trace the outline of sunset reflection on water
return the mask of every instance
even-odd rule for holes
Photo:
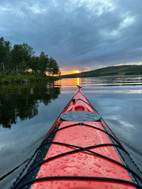
[[[55,83],[56,86],[60,86],[59,85],[63,87],[63,88],[68,87],[76,87],[76,85],[81,85],[81,78],[67,78],[69,79],[64,79],[55,81],[54,85]]]

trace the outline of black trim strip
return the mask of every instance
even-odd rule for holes
[[[119,148],[125,152],[125,150],[120,146],[116,144],[110,143],[106,143],[102,144],[89,146],[87,147],[88,149],[93,148],[103,147],[108,146],[113,146]],[[69,144],[60,142],[57,142],[55,141],[50,143],[48,142],[43,144],[43,145],[52,144],[57,144],[66,146],[74,148],[80,148],[80,149],[84,147],[81,147]]]
[[[60,122],[59,125],[58,123],[50,133],[50,136],[49,137],[46,136],[43,140],[41,144],[39,146],[35,151],[31,157],[29,158],[27,163],[23,169],[17,177],[15,181],[13,183],[11,187],[11,189],[17,189],[17,185],[25,178],[28,171],[32,169],[31,168],[33,164],[33,162],[31,165],[31,162],[34,158],[34,162],[36,160],[38,152],[39,152],[44,145],[42,145],[46,142],[45,141],[49,140],[53,140],[50,142],[49,143],[49,147],[52,143],[54,138],[56,133],[54,132],[53,134],[53,130],[56,130],[57,132],[56,128],[57,130],[60,125]],[[48,146],[48,150],[47,150],[45,155],[43,156],[45,157],[41,157],[42,159],[45,158],[46,155],[49,149],[49,148]],[[23,175],[22,175],[25,171],[26,170],[27,172]],[[36,176],[38,172],[37,172],[35,176]],[[51,135],[52,135],[54,136],[51,137]]]
[[[117,139],[112,135],[106,131],[94,126],[83,123],[80,123],[79,121],[79,123],[68,125],[64,127],[60,128],[57,130],[49,134],[47,137],[49,137],[53,134],[59,131],[70,127],[82,125],[80,126],[86,126],[96,129],[105,133],[114,139],[123,149],[126,153],[128,153]]]
[[[61,180],[65,179],[70,180],[81,180],[85,181],[83,180],[99,181],[111,182],[126,184],[137,187],[138,188],[142,188],[142,186],[139,185],[135,183],[128,181],[120,179],[112,178],[101,177],[97,177],[81,176],[52,176],[48,177],[44,177],[36,179],[30,180],[29,182],[25,183],[16,189],[19,189],[30,184],[32,184],[36,182],[44,181],[55,180]]]
[[[32,171],[43,164],[44,163],[48,162],[54,159],[67,155],[78,152],[83,151],[84,151],[84,150],[100,157],[110,161],[117,164],[118,165],[124,168],[130,172],[134,175],[140,180],[142,181],[142,178],[136,173],[132,170],[126,166],[110,158],[100,154],[92,151],[87,149],[89,148],[88,147],[82,148],[84,147],[76,146],[74,147],[78,148],[80,148],[75,150],[69,151],[61,154],[55,155],[57,156],[54,156],[42,161],[43,162],[38,163],[38,164],[28,171],[27,172],[23,177],[17,184],[19,184],[21,181],[23,179]]]

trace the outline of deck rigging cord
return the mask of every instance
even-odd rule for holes
[[[101,144],[92,146],[83,147],[69,144],[53,141],[51,142],[45,142],[39,147],[41,147],[44,145],[53,144],[64,145],[70,147],[77,148],[77,149],[63,153],[51,157],[42,161],[37,164],[31,169],[29,169],[25,175],[20,179],[14,187],[15,188],[20,189],[20,188],[35,182],[38,181],[45,180],[62,179],[64,178],[71,179],[75,178],[78,179],[80,178],[81,180],[84,178],[93,180],[97,180],[97,177],[85,177],[79,176],[74,177],[70,176],[62,176],[48,177],[44,177],[44,179],[40,178],[41,179],[33,179],[23,184],[17,188],[17,184],[18,186],[27,175],[28,177],[28,174],[36,169],[36,168],[41,166],[41,165],[54,159],[78,152],[85,151],[100,157],[112,162],[124,168],[129,172],[135,176],[141,182],[142,182],[142,178],[136,173],[128,167],[126,165],[122,164],[117,161],[103,155],[90,150],[88,149],[104,146],[112,146],[117,147],[127,153],[127,152],[123,147],[122,145],[118,145],[120,144],[117,140],[118,144]],[[94,127],[92,128],[97,129],[107,134],[116,140],[114,137],[105,131],[101,129],[94,126],[82,123],[76,123],[78,124],[74,124],[66,126],[55,131],[49,134],[46,139],[47,140],[54,134],[64,129],[75,126],[83,126]],[[116,179],[112,178],[98,177],[98,180],[108,181],[125,183],[133,185],[139,188],[142,188],[142,186],[139,185],[133,182],[130,182],[126,180]]]
[[[82,176],[81,176],[51,176],[47,177],[43,177],[31,180],[17,188],[15,189],[19,189],[28,185],[32,184],[36,182],[42,181],[57,180],[67,179],[68,180],[91,180],[95,181],[93,180],[100,181],[106,181],[110,182],[109,181],[113,182],[118,183],[128,184],[132,186],[136,186],[138,188],[142,188],[142,186],[140,186],[140,185],[133,182],[132,182],[125,180],[113,178],[99,177]]]

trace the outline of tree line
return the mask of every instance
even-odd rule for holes
[[[44,53],[46,52],[41,52],[39,56],[36,56],[34,51],[32,47],[25,43],[21,44],[16,44],[12,47],[10,42],[9,41],[5,41],[3,37],[1,37],[0,40],[0,72],[8,74],[9,73],[16,73],[23,72],[31,70],[34,73],[43,75],[48,72],[49,75],[53,75],[56,74],[60,75],[60,72],[59,67],[55,59],[51,57],[47,56],[49,55]]]

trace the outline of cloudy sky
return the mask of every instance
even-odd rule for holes
[[[95,69],[101,67],[122,64],[140,64],[142,61],[142,0],[0,0],[0,37],[3,36],[5,40],[9,40],[12,44],[19,43],[17,44],[27,43],[33,48],[37,55],[42,51],[46,52],[50,56],[52,56],[56,59],[60,66],[61,70],[72,70],[76,69],[85,70]]]

